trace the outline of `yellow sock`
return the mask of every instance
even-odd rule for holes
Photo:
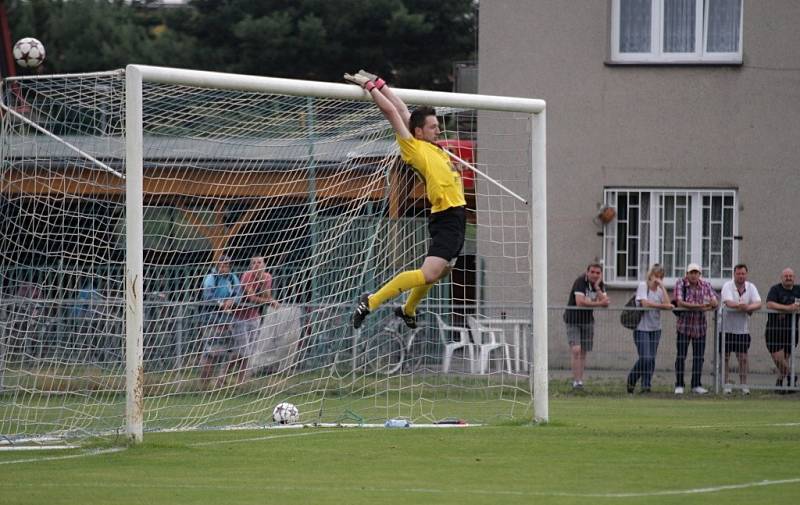
[[[371,312],[387,301],[399,295],[403,292],[421,286],[425,285],[425,278],[422,270],[404,271],[397,275],[375,293],[369,297],[369,308]]]
[[[412,316],[416,315],[416,308],[420,302],[427,294],[434,284],[433,283],[427,284],[413,288],[403,308],[404,313],[407,315]]]

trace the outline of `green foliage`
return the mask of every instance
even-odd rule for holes
[[[146,28],[136,18],[136,11],[120,0],[112,2],[89,0],[54,1],[38,0],[29,2],[15,1],[7,5],[14,40],[26,36],[34,36],[43,42],[47,50],[46,71],[56,73],[101,70],[121,67],[130,62],[146,58],[149,42]]]
[[[34,35],[45,44],[49,56],[42,71],[48,73],[77,72],[118,68],[130,63],[139,63],[283,77],[339,81],[343,72],[366,68],[381,74],[397,86],[447,90],[451,88],[450,76],[453,62],[475,58],[477,1],[468,0],[194,0],[180,8],[153,8],[151,0],[128,2],[121,0],[11,0],[7,6],[14,39]]]

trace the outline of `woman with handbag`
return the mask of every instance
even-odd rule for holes
[[[655,366],[655,358],[661,335],[661,327],[660,310],[673,309],[668,292],[663,283],[665,272],[662,266],[655,264],[648,271],[647,280],[639,284],[636,294],[636,306],[654,310],[648,310],[643,312],[640,320],[633,332],[633,338],[637,349],[638,359],[629,373],[627,379],[627,393],[633,394],[637,382],[641,379],[641,393],[649,393],[651,389],[651,381]]]

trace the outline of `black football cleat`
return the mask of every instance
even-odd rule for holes
[[[369,304],[369,295],[363,294],[359,299],[359,301],[353,313],[352,320],[352,325],[354,329],[358,329],[362,324],[367,315],[370,313]]]
[[[407,327],[411,329],[417,329],[417,323],[416,316],[412,316],[405,314],[402,306],[397,306],[394,310],[395,316],[402,319]]]

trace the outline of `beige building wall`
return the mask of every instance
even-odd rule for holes
[[[794,0],[745,0],[743,14],[743,65],[608,65],[610,0],[482,0],[480,6],[479,83],[480,93],[540,98],[547,100],[548,122],[549,291],[551,304],[565,304],[570,284],[592,258],[603,256],[601,230],[593,221],[607,186],[737,188],[739,200],[739,259],[750,264],[751,278],[764,292],[779,279],[780,269],[789,265],[800,271],[800,220],[797,208],[800,177],[800,4]],[[624,304],[624,294],[618,294],[614,302]]]
[[[594,221],[606,187],[679,188],[735,188],[738,192],[738,259],[750,265],[751,278],[765,299],[770,286],[778,282],[781,270],[788,265],[800,273],[800,28],[800,2],[793,0],[745,0],[743,10],[742,65],[609,65],[610,0],[480,0],[479,93],[538,98],[547,100],[549,305],[565,305],[570,285],[590,261],[603,255],[602,229]],[[755,367],[767,370],[772,366],[763,347],[763,335],[753,335],[759,357]],[[612,289],[612,305],[623,305],[631,292]],[[553,357],[566,360],[566,346],[552,341]],[[560,324],[551,317],[551,340],[563,332]],[[491,134],[479,137],[482,148],[491,148]],[[661,344],[673,355],[673,342]]]

